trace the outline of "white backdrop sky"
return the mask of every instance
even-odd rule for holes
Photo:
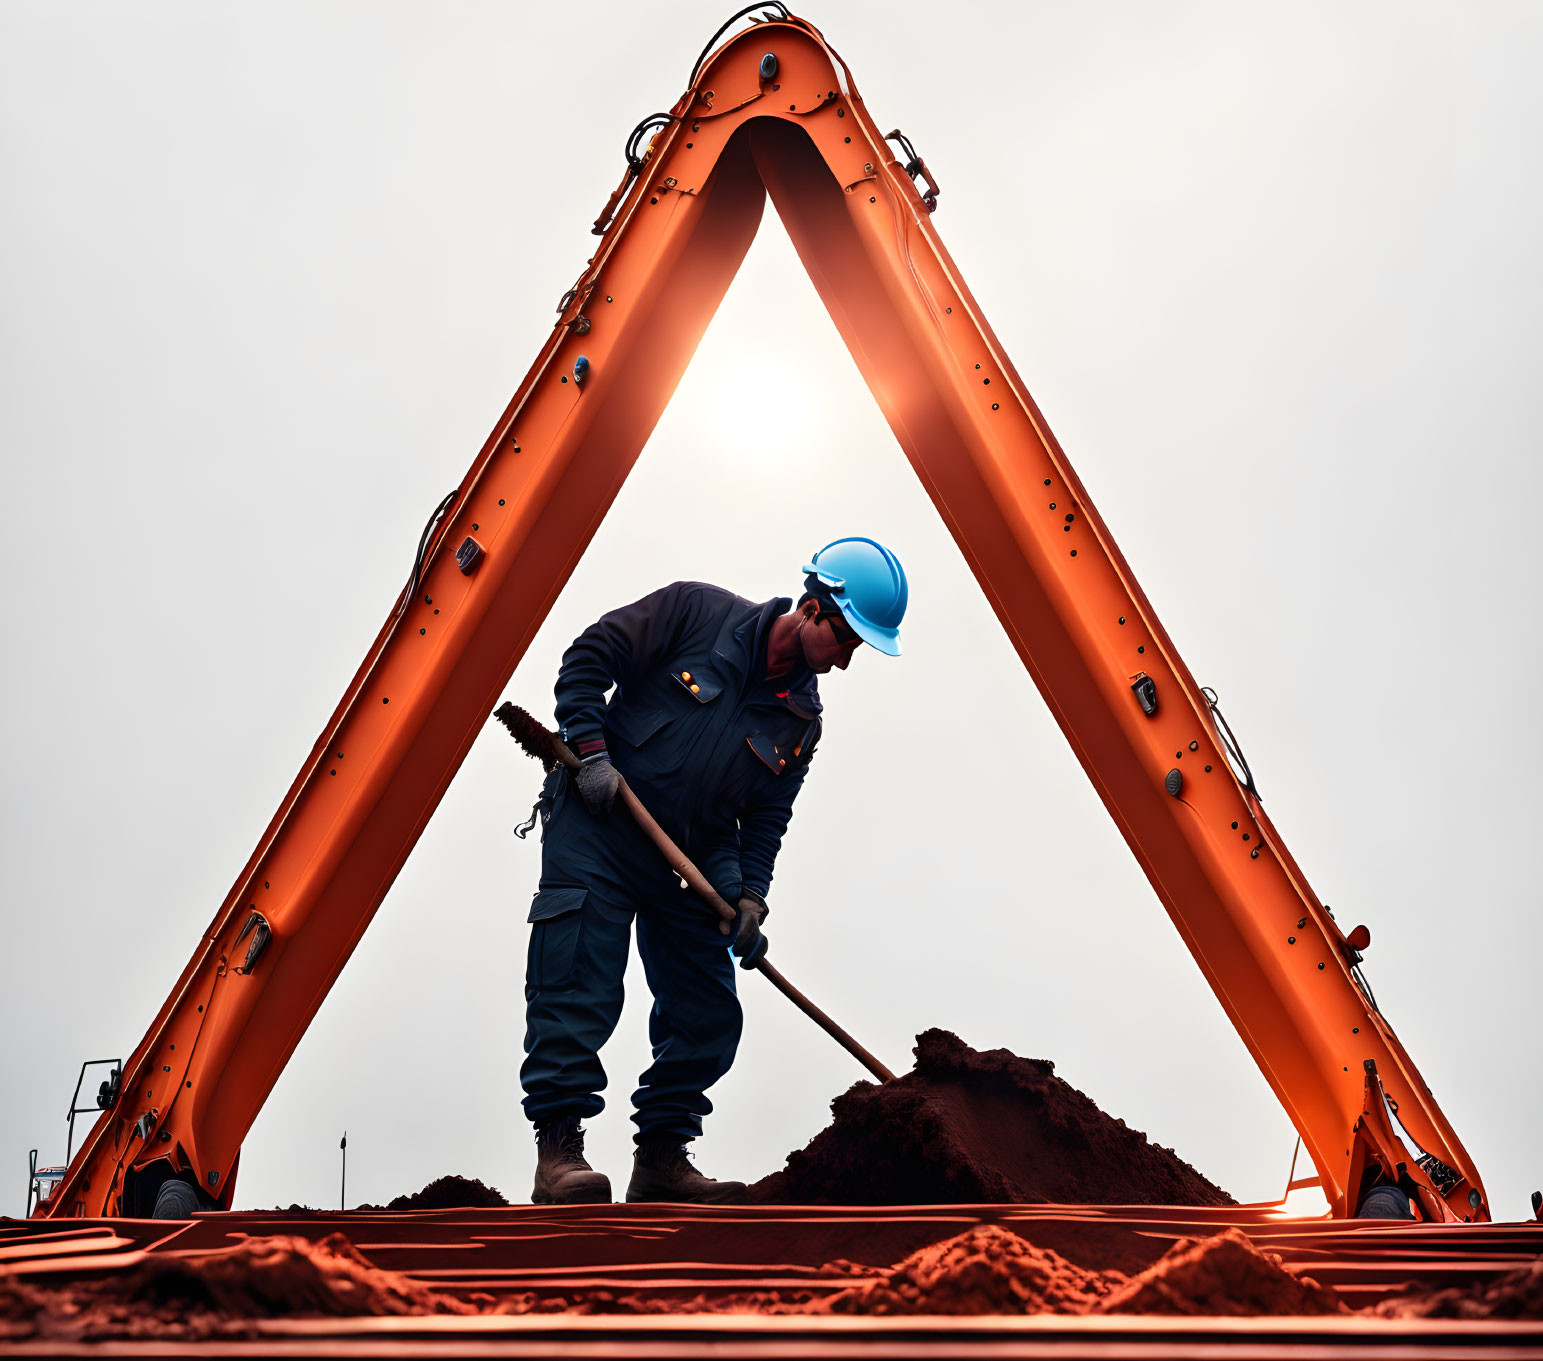
[[[807,12],[846,59],[879,126],[905,128],[942,182],[937,227],[1198,679],[1218,688],[1278,827],[1322,898],[1375,933],[1367,967],[1381,1003],[1479,1165],[1499,1215],[1520,1217],[1543,1180],[1538,908],[1540,343],[1543,338],[1542,9],[1532,4],[821,4]],[[136,1045],[400,591],[425,515],[464,470],[545,336],[638,117],[670,104],[727,4],[11,4],[0,8],[0,481],[7,516],[0,847],[0,1161],[1,1211],[19,1214],[25,1150],[60,1157],[77,1064]],[[545,712],[561,650],[600,611],[680,576],[712,580],[756,598],[795,591],[806,554],[841,533],[870,533],[898,549],[913,581],[902,660],[866,655],[826,684],[827,733],[780,861],[769,928],[780,965],[894,1067],[924,1026],[1056,1061],[1066,1079],[1245,1199],[1279,1194],[1294,1134],[1061,737],[885,426],[769,207],[759,237],[651,442],[506,693]],[[534,1152],[518,1106],[525,919],[540,851],[509,836],[535,795],[536,771],[492,728],[472,754],[246,1140],[237,1203],[336,1205],[338,1135],[350,1133],[349,1201],[382,1200],[455,1171],[527,1196]],[[747,982],[747,1038],[698,1154],[716,1176],[759,1176],[819,1130],[857,1067],[766,987]],[[635,972],[591,1146],[615,1180],[626,1177],[628,1094],[646,1060],[646,990]]]

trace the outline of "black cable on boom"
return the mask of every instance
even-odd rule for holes
[[[702,65],[724,32],[735,22],[757,10],[774,10],[779,12],[775,15],[765,14],[758,21],[770,21],[773,17],[788,20],[792,17],[785,4],[778,0],[762,0],[762,3],[752,4],[738,11],[722,24],[704,48],[694,64],[687,85],[688,90],[694,87]]]
[[[651,130],[667,128],[676,120],[674,115],[657,112],[646,117],[637,124],[628,137],[624,149],[627,171],[592,227],[592,234],[605,235],[618,204],[634,178],[640,174],[644,161],[644,139]],[[694,86],[703,63],[724,31],[739,19],[757,9],[776,10],[777,14],[767,13],[764,20],[775,18],[790,19],[791,15],[781,0],[763,0],[737,12],[719,28],[696,61],[688,84],[688,93]],[[563,313],[572,295],[570,291],[559,304],[558,311]]]
[[[1210,687],[1200,687],[1211,710],[1224,745],[1245,787],[1262,803],[1262,797],[1256,787],[1251,769],[1235,737],[1220,710],[1217,693]]]
[[[628,137],[623,153],[633,176],[640,172],[643,164],[643,156],[639,149],[643,137],[650,129],[667,127],[673,120],[671,115],[663,113],[654,113],[641,120]]]
[[[415,595],[420,582],[431,536],[458,495],[458,489],[453,489],[441,501],[431,515],[423,530],[415,556],[414,564],[409,582],[403,593],[396,612],[399,616],[404,611]]]

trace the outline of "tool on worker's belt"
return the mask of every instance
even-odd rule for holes
[[[739,913],[722,898],[693,863],[655,821],[622,776],[617,792],[634,818],[664,856],[671,869],[683,879],[726,923],[737,923]],[[560,764],[570,770],[577,770],[582,763],[556,735],[523,709],[505,701],[494,713],[527,754],[542,762],[548,772]],[[896,1075],[786,979],[763,955],[750,966],[765,975],[779,991],[833,1038],[880,1081],[891,1081]]]

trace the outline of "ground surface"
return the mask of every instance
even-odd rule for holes
[[[828,1355],[1196,1355],[1218,1345],[1225,1356],[1316,1356],[1347,1349],[1398,1356],[1543,1355],[1543,1225],[1450,1226],[1286,1220],[1253,1206],[1208,1208],[1008,1205],[904,1207],[610,1206],[208,1215],[185,1221],[0,1222],[0,1349],[12,1354],[290,1354],[725,1355]],[[1532,1319],[1503,1317],[1508,1307],[1532,1311]],[[1464,1303],[1490,1316],[1464,1319]]]
[[[1051,1062],[973,1049],[945,1030],[918,1036],[914,1071],[882,1085],[860,1082],[832,1102],[832,1123],[736,1206],[510,1206],[499,1189],[451,1175],[389,1203],[336,1214],[304,1209],[201,1215],[187,1221],[7,1221],[0,1225],[0,1349],[17,1354],[383,1354],[892,1356],[953,1354],[1151,1356],[1311,1356],[1351,1348],[1394,1356],[1444,1356],[1482,1348],[1492,1356],[1543,1355],[1543,1224],[1429,1226],[1412,1222],[1291,1220],[1264,1206],[1241,1206],[1171,1150],[1154,1144],[1057,1076]]]

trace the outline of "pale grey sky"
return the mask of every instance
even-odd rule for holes
[[[805,11],[846,59],[878,124],[910,133],[944,189],[935,224],[1198,680],[1218,688],[1278,827],[1321,898],[1375,934],[1366,965],[1380,1002],[1485,1176],[1497,1212],[1520,1217],[1543,1178],[1537,873],[1539,605],[1535,552],[1543,301],[1542,10],[1533,5],[864,4],[829,0]],[[0,483],[8,516],[0,892],[0,1013],[6,1098],[0,1105],[0,1211],[18,1214],[26,1149],[62,1156],[66,1102],[80,1061],[135,1047],[399,593],[427,512],[460,478],[545,336],[640,116],[671,104],[728,1],[546,8],[508,4],[42,5],[0,7]],[[600,611],[679,576],[712,580],[756,598],[797,591],[799,564],[830,537],[867,532],[897,548],[913,582],[902,660],[867,655],[825,685],[828,729],[779,864],[769,931],[779,965],[895,1068],[927,1025],[1035,1057],[1244,1199],[1278,1195],[1294,1143],[1291,1128],[1089,785],[900,453],[769,209],[759,237],[636,470],[506,693],[546,712],[563,646]],[[245,1143],[238,1204],[336,1203],[338,1134],[350,1131],[350,1199],[381,1200],[457,1171],[527,1196],[534,1152],[518,1107],[525,917],[540,853],[508,833],[533,800],[537,772],[493,729],[477,745]],[[747,980],[747,1038],[697,1152],[715,1176],[759,1176],[813,1136],[858,1068],[758,980]],[[590,1143],[612,1180],[626,1177],[628,1094],[647,1058],[641,974],[606,1059],[613,1098]]]

